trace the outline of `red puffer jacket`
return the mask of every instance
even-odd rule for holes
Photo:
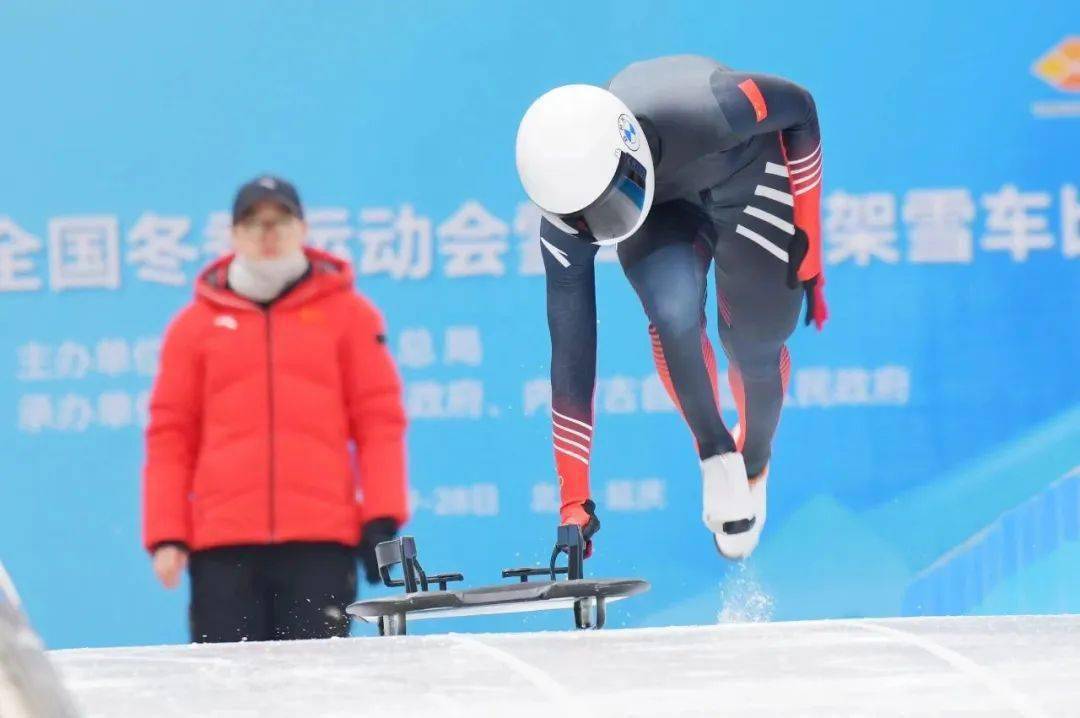
[[[326,253],[305,249],[311,265],[310,275],[266,310],[226,289],[228,256],[207,267],[197,282],[195,300],[174,319],[165,334],[159,372],[151,398],[144,480],[144,543],[148,550],[164,542],[181,542],[195,550],[216,546],[301,541],[332,541],[356,545],[363,521],[388,516],[403,524],[407,517],[404,435],[406,424],[400,379],[385,344],[384,327],[378,311],[354,290],[350,266]]]

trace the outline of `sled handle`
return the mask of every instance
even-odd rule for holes
[[[415,539],[409,535],[376,544],[375,553],[381,579],[386,587],[404,587],[407,594],[419,591],[428,591],[430,582],[437,584],[440,590],[446,590],[447,584],[452,581],[463,581],[463,575],[459,573],[451,573],[428,576],[422,568],[418,560]],[[390,573],[393,567],[400,564],[402,568],[402,580],[392,579]]]
[[[417,569],[419,565],[416,559],[417,555],[414,537],[404,536],[376,544],[375,552],[381,578],[386,587],[400,587],[404,586],[407,593],[413,593],[418,590]],[[398,580],[390,578],[390,570],[399,563],[402,567],[402,579]]]
[[[552,581],[556,580],[556,574],[564,572],[558,570],[556,564],[560,553],[566,553],[568,558],[565,572],[569,580],[578,580],[584,577],[583,567],[584,563],[585,541],[582,534],[581,527],[575,524],[566,524],[558,526],[557,535],[557,540],[552,552],[549,567],[549,574]]]
[[[502,578],[519,578],[522,583],[528,582],[528,577],[541,576],[550,577],[551,573],[550,568],[532,567],[523,567],[521,568],[505,569],[501,572]],[[556,574],[568,574],[568,567],[562,567],[558,566],[554,569]]]

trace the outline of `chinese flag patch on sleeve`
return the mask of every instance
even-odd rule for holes
[[[754,108],[756,118],[756,122],[760,123],[767,117],[768,112],[765,100],[754,80],[749,78],[738,84],[739,88],[748,99]]]

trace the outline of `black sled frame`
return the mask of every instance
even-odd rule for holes
[[[377,623],[380,636],[406,635],[407,617],[417,619],[571,608],[577,629],[601,629],[605,623],[607,603],[647,591],[650,584],[640,579],[586,579],[584,575],[585,541],[578,525],[563,525],[558,528],[556,542],[547,568],[537,567],[510,568],[502,571],[502,578],[517,578],[518,582],[460,590],[448,590],[448,584],[464,580],[461,573],[427,574],[419,563],[415,539],[409,535],[378,544],[375,550],[381,577],[386,587],[404,587],[404,595],[359,601],[348,606],[348,613],[365,621]],[[401,579],[391,578],[391,569],[401,565]],[[566,555],[566,565],[560,565],[559,558]],[[546,577],[545,581],[528,581],[536,577]]]

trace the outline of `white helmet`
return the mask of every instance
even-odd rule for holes
[[[653,162],[649,146],[640,123],[622,101],[609,91],[594,86],[577,84],[559,87],[544,94],[529,107],[519,126],[516,145],[517,169],[526,193],[552,223],[564,231],[600,245],[614,244],[630,236],[641,226],[652,204],[655,184]]]

